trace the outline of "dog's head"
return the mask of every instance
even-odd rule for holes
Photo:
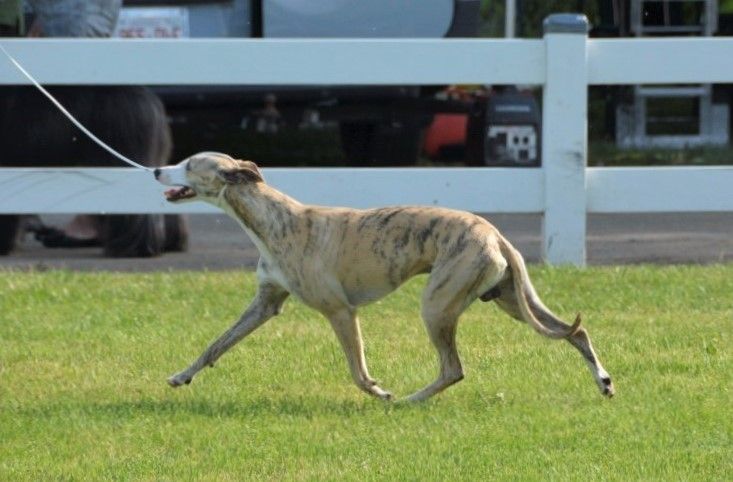
[[[255,183],[263,182],[263,178],[257,166],[254,162],[235,159],[225,154],[213,152],[203,152],[194,155],[173,166],[154,169],[154,177],[162,184],[174,187],[165,191],[166,200],[170,202],[180,202],[192,200],[215,202],[227,185]]]

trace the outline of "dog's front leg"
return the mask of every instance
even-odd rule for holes
[[[282,305],[289,293],[276,286],[268,284],[264,284],[259,287],[258,292],[251,304],[236,323],[213,343],[207,349],[192,365],[185,370],[169,378],[168,382],[170,386],[175,387],[190,383],[195,375],[206,366],[210,366],[230,348],[272,317],[280,312]]]
[[[327,316],[344,351],[352,378],[358,387],[365,392],[373,396],[386,400],[392,400],[392,394],[379,387],[376,381],[371,378],[368,372],[364,355],[363,343],[358,320],[355,312],[351,309],[346,308],[332,312]]]

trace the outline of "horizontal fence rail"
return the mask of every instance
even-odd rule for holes
[[[154,85],[226,85],[319,85],[328,84],[351,85],[436,85],[460,83],[471,84],[490,82],[500,84],[542,84],[544,80],[544,43],[539,40],[421,39],[377,40],[331,39],[166,39],[18,39],[1,41],[7,50],[42,84],[93,85],[141,84]],[[0,84],[25,84],[29,83],[10,63],[0,58]]]
[[[542,213],[544,209],[544,176],[541,169],[479,168],[343,168],[321,169],[295,168],[264,168],[263,173],[268,183],[304,203],[360,208],[367,208],[388,205],[432,205],[478,212]],[[25,214],[38,213],[210,213],[219,212],[218,208],[202,203],[171,204],[166,202],[162,194],[166,187],[154,181],[149,172],[128,168],[71,168],[49,169],[27,168],[2,168],[0,172],[0,212]],[[670,167],[666,168],[587,168],[587,213],[601,213],[733,211],[733,169],[725,167]]]
[[[714,212],[733,211],[733,167],[717,167],[613,168],[587,168],[587,212],[600,213],[669,212]]]
[[[585,18],[573,15],[552,15],[545,23],[545,37],[540,40],[443,39],[318,39],[224,39],[149,40],[111,39],[2,39],[2,44],[42,83],[50,85],[332,85],[529,84],[543,87],[542,168],[519,169],[493,168],[461,169],[444,168],[366,169],[264,169],[269,183],[306,203],[360,207],[405,204],[438,205],[480,212],[543,212],[543,254],[548,263],[585,264],[585,217],[588,212],[640,212],[733,211],[733,168],[587,168],[587,86],[613,84],[733,83],[733,38],[587,39]],[[173,207],[162,199],[163,188],[152,180],[150,173],[124,168],[0,169],[0,213],[137,212],[215,212],[215,208],[197,202]],[[0,85],[28,84],[6,59],[0,58]]]
[[[370,169],[348,168],[314,169],[304,168],[267,168],[262,170],[267,183],[304,203],[364,208],[394,204],[431,205],[475,211],[538,213],[544,210],[543,191],[543,172],[539,169],[510,169],[374,168]],[[219,212],[218,208],[199,202],[194,202],[174,205],[165,201],[162,194],[166,187],[154,181],[152,173],[132,168],[26,169],[0,168],[0,205],[4,212],[27,213],[65,213],[88,212],[118,213],[153,212],[167,213],[184,212]],[[516,182],[527,188],[525,194],[517,197]]]
[[[588,81],[590,85],[625,85],[659,83],[733,83],[733,64],[731,60],[733,53],[733,38],[702,38],[684,37],[686,38],[602,39],[588,39]]]
[[[253,39],[2,39],[2,44],[40,83],[52,85],[113,85],[134,84],[157,85],[317,85],[328,84],[351,85],[418,85],[467,83],[514,84],[542,85],[546,78],[546,49],[543,40],[514,39],[508,40],[478,39]],[[685,38],[627,39],[587,39],[589,85],[626,85],[650,83],[733,83],[733,38]],[[27,80],[5,59],[0,58],[0,84],[30,84]]]

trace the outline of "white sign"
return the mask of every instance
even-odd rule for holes
[[[124,38],[174,38],[189,37],[189,17],[187,8],[167,7],[133,7],[121,9],[115,31],[113,36]]]

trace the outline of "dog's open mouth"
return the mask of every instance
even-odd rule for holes
[[[166,190],[164,193],[167,201],[173,202],[195,197],[196,195],[195,191],[191,188],[187,186],[184,186]]]

